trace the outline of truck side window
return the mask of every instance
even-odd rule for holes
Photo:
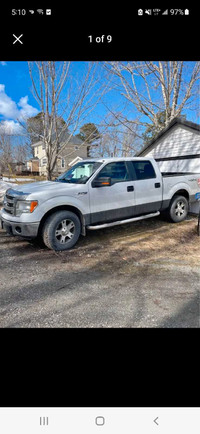
[[[127,181],[131,180],[130,176],[127,169],[125,162],[122,161],[118,162],[109,163],[99,172],[98,177],[98,178],[103,177],[110,177],[111,179],[111,184],[113,184],[119,182]]]
[[[141,180],[153,178],[156,178],[156,175],[153,167],[150,161],[132,161],[132,163],[136,173],[136,176],[137,180]]]

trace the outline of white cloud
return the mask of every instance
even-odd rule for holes
[[[29,104],[28,103],[28,96],[21,97],[18,103],[14,101],[6,94],[5,90],[5,86],[4,84],[0,84],[0,115],[1,115],[8,120],[12,120],[16,121],[18,120],[23,121],[29,117],[34,116],[38,113],[38,109],[35,108]]]
[[[1,66],[6,66],[8,64],[4,61],[2,61],[0,62]]]
[[[25,130],[24,129],[19,123],[12,120],[5,120],[0,123],[0,134],[1,132],[8,135],[23,135]]]
[[[21,107],[20,112],[20,118],[25,119],[29,117],[34,116],[38,113],[38,110],[32,106],[28,104],[28,96],[26,96],[21,98],[18,104],[19,107]]]
[[[5,85],[1,84],[0,85],[0,115],[2,115],[7,118],[14,119],[16,119],[18,115],[18,111],[16,103],[5,93]]]

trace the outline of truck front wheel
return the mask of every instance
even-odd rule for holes
[[[42,234],[43,240],[45,244],[48,248],[56,251],[60,251],[67,250],[73,247],[77,242],[80,235],[81,230],[81,226],[80,221],[77,215],[72,212],[68,211],[58,211],[47,218],[43,227]]]
[[[185,220],[188,214],[188,200],[183,196],[175,195],[171,202],[168,212],[171,221],[172,221],[176,223]]]

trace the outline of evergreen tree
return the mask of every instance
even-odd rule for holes
[[[92,146],[93,145],[94,147],[95,142],[100,139],[101,136],[97,128],[94,123],[85,123],[80,129],[80,133],[75,136],[84,142],[87,143],[88,143],[88,157],[90,154],[90,149]]]

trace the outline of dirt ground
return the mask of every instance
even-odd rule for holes
[[[190,216],[187,221],[177,224],[169,223],[159,217],[97,231],[88,231],[86,237],[81,237],[74,249],[64,252],[55,252],[31,242],[10,236],[0,229],[0,327],[12,328],[19,327],[105,327],[134,327],[185,328],[192,327],[199,328],[200,324],[200,239],[197,235],[197,218]]]

